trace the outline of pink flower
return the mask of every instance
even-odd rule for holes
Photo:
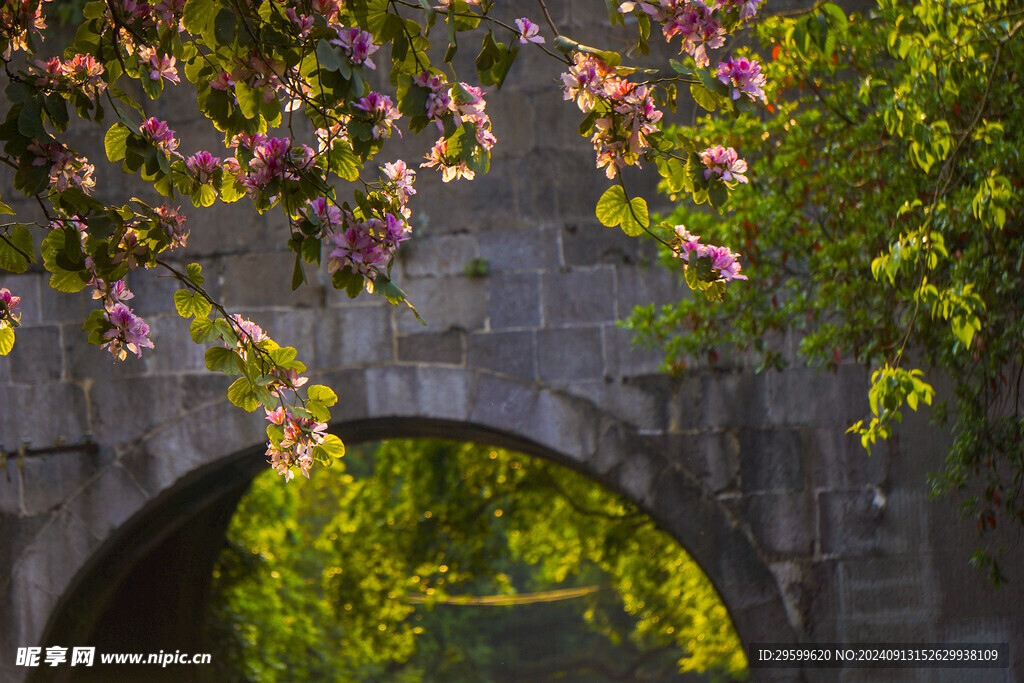
[[[416,171],[408,168],[403,160],[398,160],[393,163],[386,163],[383,168],[384,175],[395,184],[396,196],[400,204],[405,204],[411,196],[416,194],[416,190],[412,187],[415,181]]]
[[[167,126],[167,122],[159,120],[154,117],[151,117],[143,122],[140,127],[140,131],[145,138],[153,143],[159,149],[168,154],[173,154],[178,146],[178,141],[174,139],[175,132]]]
[[[150,329],[143,319],[137,316],[123,303],[117,302],[108,305],[105,311],[105,317],[113,327],[104,334],[103,338],[111,340],[101,345],[104,350],[109,350],[116,360],[124,360],[127,355],[126,350],[135,353],[137,357],[141,357],[142,348],[154,348],[153,343],[148,337]]]
[[[372,132],[373,139],[377,140],[389,137],[394,122],[402,116],[394,106],[390,97],[371,91],[368,95],[360,99],[354,104],[354,108],[362,110],[370,114],[374,125]]]
[[[172,209],[166,203],[155,210],[159,222],[171,241],[171,248],[179,247],[185,247],[189,233],[185,226],[185,217],[179,213],[180,209]]]
[[[149,74],[151,80],[158,81],[162,77],[173,83],[179,83],[179,77],[175,66],[176,60],[175,56],[163,55],[158,58],[155,54],[148,59],[151,67]]]
[[[371,34],[358,28],[348,28],[335,26],[339,38],[330,40],[330,44],[341,47],[345,50],[353,64],[365,66],[373,71],[376,67],[370,58],[380,47],[373,43]]]
[[[319,197],[315,199],[307,201],[307,208],[302,211],[308,217],[315,216],[319,222],[326,230],[331,231],[335,228],[340,228],[343,224],[343,219],[341,211],[337,206],[330,204],[326,198]]]
[[[213,80],[209,81],[209,85],[214,89],[223,91],[235,85],[235,81],[231,77],[229,73],[222,71],[221,70]]]
[[[733,100],[739,99],[744,94],[753,101],[766,102],[766,97],[763,89],[765,85],[765,78],[757,61],[748,59],[744,57],[731,58],[726,62],[719,62],[717,69],[717,77],[720,82],[733,86],[732,95]]]
[[[22,297],[13,296],[7,288],[4,288],[0,290],[0,305],[2,305],[4,315],[0,317],[1,318],[9,317],[19,305]]]
[[[543,37],[538,35],[539,31],[539,27],[531,22],[528,18],[524,17],[515,20],[515,24],[519,31],[519,40],[521,44],[532,43],[542,44],[546,42]]]
[[[726,148],[720,145],[707,148],[699,154],[706,167],[704,171],[704,177],[706,181],[714,175],[720,176],[723,181],[729,182],[734,180],[746,184],[748,180],[745,174],[747,170],[747,161],[738,158],[736,151],[732,147]]]
[[[706,257],[710,259],[712,268],[716,271],[719,280],[728,282],[735,279],[746,280],[746,276],[740,274],[741,266],[738,260],[740,256],[726,247],[702,244],[699,237],[688,232],[683,225],[674,227],[679,239],[674,248],[674,255],[684,261],[687,268],[695,264],[698,259]],[[694,258],[690,258],[692,254],[696,254]]]
[[[213,156],[209,151],[199,151],[186,159],[186,166],[197,178],[200,184],[205,184],[209,182],[213,175],[220,168],[221,158]]]

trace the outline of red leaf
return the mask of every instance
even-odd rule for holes
[[[773,60],[777,60],[781,51],[781,45],[775,45],[772,52],[772,58]]]

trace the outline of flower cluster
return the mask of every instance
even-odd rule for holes
[[[562,75],[564,100],[575,100],[582,111],[589,113],[601,106],[603,115],[594,121],[594,133],[591,139],[597,158],[596,166],[604,169],[608,179],[614,178],[623,166],[639,164],[640,156],[651,147],[647,137],[658,130],[657,123],[662,119],[662,112],[656,108],[651,87],[630,82],[620,76],[599,58],[586,53],[576,53],[570,70]]]
[[[414,82],[422,87],[428,88],[431,92],[425,105],[428,117],[436,121],[439,128],[443,129],[442,117],[450,112],[456,125],[461,126],[468,123],[472,126],[475,140],[474,152],[488,153],[496,143],[496,138],[493,134],[489,117],[485,111],[486,103],[481,89],[462,82],[445,91],[446,82],[440,77],[424,73],[419,75]],[[441,172],[444,183],[461,177],[471,181],[476,174],[467,164],[464,157],[453,159],[449,153],[449,138],[439,138],[420,167],[437,167]],[[462,141],[463,149],[469,142]],[[446,105],[446,110],[442,111],[441,106]]]
[[[153,348],[153,343],[148,337],[150,329],[146,322],[123,303],[112,298],[108,298],[103,315],[113,328],[103,334],[103,338],[109,340],[101,345],[101,348],[109,351],[116,360],[125,360],[128,351],[135,353],[137,357],[141,357],[142,348]]]
[[[314,464],[313,449],[325,441],[327,425],[312,418],[304,418],[295,415],[285,407],[279,407],[272,411],[266,410],[267,415],[266,419],[272,424],[281,427],[283,434],[279,440],[272,439],[268,444],[266,454],[270,459],[271,466],[289,482],[294,476],[293,467],[297,466],[305,477],[309,478],[309,470]]]
[[[0,27],[3,27],[3,31],[6,42],[2,55],[4,60],[9,60],[14,52],[28,49],[29,31],[41,31],[46,28],[45,20],[43,16],[42,6],[47,0],[9,0],[0,5]]]
[[[186,159],[186,166],[192,174],[194,174],[198,182],[202,185],[210,182],[217,170],[221,169],[221,158],[213,156],[209,151],[199,151]]]
[[[155,210],[156,216],[159,223],[166,233],[171,242],[171,248],[186,246],[189,231],[185,226],[185,217],[180,214],[180,208],[174,209],[165,204]]]
[[[393,257],[401,243],[409,238],[411,230],[405,220],[387,212],[383,220],[375,218],[357,222],[349,212],[340,212],[337,216],[342,221],[342,230],[328,234],[328,239],[335,245],[328,253],[328,270],[332,273],[340,268],[349,268],[354,272],[361,274],[372,280],[377,276],[377,267],[384,266]],[[333,225],[336,219],[332,216],[331,221]]]
[[[292,146],[289,138],[273,138],[260,133],[251,136],[243,134],[233,137],[230,147],[240,152],[235,157],[227,159],[224,164],[225,170],[235,176],[236,183],[243,188],[248,196],[255,197],[259,191],[267,188],[273,181],[281,179],[298,180],[298,172],[308,169],[314,162],[314,151],[307,145]]]
[[[686,267],[695,266],[697,260],[706,257],[710,259],[711,266],[717,275],[717,281],[746,280],[746,276],[740,274],[741,266],[738,260],[740,255],[733,252],[727,247],[701,244],[699,237],[688,232],[684,226],[679,225],[674,228],[678,239],[673,248],[673,255],[686,263]],[[692,253],[697,256],[691,258]]]
[[[27,150],[36,155],[32,162],[32,166],[42,166],[50,164],[49,179],[57,192],[62,192],[72,186],[81,188],[86,194],[90,194],[95,185],[93,175],[95,168],[87,159],[76,155],[58,141],[44,144],[35,143],[29,144]]]
[[[104,67],[90,55],[77,54],[66,62],[57,57],[53,57],[48,60],[34,60],[32,65],[40,70],[41,74],[35,81],[35,86],[81,92],[94,102],[97,96],[104,92],[107,84],[103,79]]]
[[[157,81],[163,78],[176,84],[180,82],[176,66],[176,57],[163,54],[159,54],[156,49],[148,46],[142,46],[138,51],[138,57],[145,70],[148,70],[150,80]]]
[[[739,21],[747,21],[754,17],[764,0],[717,0],[709,5],[701,0],[649,0],[620,2],[619,11],[625,13],[638,8],[662,25],[662,30],[666,41],[670,41],[677,35],[681,36],[682,43],[681,50],[693,57],[698,68],[708,66],[707,49],[718,49],[724,44],[726,33],[721,20],[715,13],[728,14],[738,9]]]
[[[374,140],[385,139],[390,136],[394,121],[400,119],[401,115],[394,106],[390,97],[372,91],[366,96],[361,98],[354,104],[354,108],[366,112],[369,116],[370,121],[373,125],[372,136]]]
[[[731,147],[725,148],[720,145],[707,148],[699,154],[705,166],[704,173],[704,179],[708,180],[717,175],[725,182],[737,181],[741,183],[747,183],[749,179],[744,175],[748,169],[746,161],[738,158],[736,150]]]
[[[413,187],[416,177],[416,171],[408,168],[404,161],[400,159],[392,163],[386,163],[383,168],[384,174],[393,185],[393,195],[402,207],[402,212],[405,218],[409,218],[410,212],[406,205],[410,197],[417,193]]]
[[[16,327],[20,319],[20,314],[14,314],[20,303],[21,298],[13,295],[6,287],[0,290],[0,327],[10,326]]]
[[[764,92],[765,82],[765,77],[761,72],[761,68],[758,62],[744,57],[731,58],[727,61],[718,63],[716,76],[720,82],[732,86],[732,99],[737,100],[744,94],[752,101],[766,102],[766,97]]]
[[[174,137],[175,131],[169,128],[166,122],[159,120],[154,117],[150,117],[143,122],[140,127],[140,131],[144,137],[155,145],[160,150],[169,155],[177,155],[176,150],[179,143]]]
[[[380,47],[374,43],[371,34],[358,28],[349,28],[333,25],[338,37],[329,41],[332,45],[341,47],[354,65],[362,66],[375,71],[375,64],[370,58]]]

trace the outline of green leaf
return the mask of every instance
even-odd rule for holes
[[[331,459],[335,459],[342,458],[345,454],[346,450],[344,444],[340,438],[332,434],[328,434],[324,441],[318,445],[316,450],[324,451],[322,452]]]
[[[197,317],[190,323],[190,336],[195,343],[208,343],[219,339],[220,335],[213,321],[208,318],[202,317]]]
[[[210,312],[212,307],[209,301],[199,293],[186,289],[182,289],[175,292],[174,297],[174,301],[176,309],[179,315],[184,318],[189,318],[194,316],[205,318]]]
[[[189,281],[197,285],[202,285],[205,279],[202,273],[202,266],[197,263],[191,263],[187,265],[186,274]]]
[[[310,400],[316,401],[328,406],[334,405],[337,401],[337,397],[334,391],[327,386],[319,385],[313,385],[307,388],[307,395]]]
[[[643,233],[650,223],[648,209],[646,202],[642,197],[635,197],[630,200],[621,225],[623,231],[630,236],[637,236]]]
[[[718,96],[711,92],[703,85],[699,83],[691,83],[690,88],[691,95],[696,103],[704,109],[708,111],[715,111],[718,106],[719,100]]]
[[[629,210],[629,205],[626,200],[625,192],[621,186],[613,185],[603,193],[596,206],[596,216],[601,223],[608,227],[616,227],[624,221]]]
[[[10,229],[9,235],[4,239],[0,239],[0,268],[15,273],[22,273],[26,271],[30,262],[26,256],[34,257],[34,247],[31,235],[27,227],[19,224]]]
[[[64,293],[75,293],[80,291],[86,287],[88,283],[82,276],[86,271],[71,271],[59,270],[52,274],[49,282],[49,286],[56,291]]]
[[[4,356],[9,354],[13,348],[15,340],[15,334],[13,329],[9,326],[0,327],[0,356]]]
[[[227,394],[229,401],[236,406],[248,412],[253,412],[259,407],[260,403],[249,381],[244,377],[238,377],[231,385],[228,389]]]
[[[205,364],[208,369],[215,372],[220,372],[231,375],[241,374],[244,369],[244,364],[241,358],[236,352],[224,347],[215,346],[208,349],[205,354]]]
[[[107,157],[112,162],[119,161],[125,157],[127,141],[132,134],[131,130],[121,123],[115,123],[107,132],[104,138],[104,144]]]

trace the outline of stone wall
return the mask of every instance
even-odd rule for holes
[[[341,397],[335,428],[349,440],[422,435],[482,440],[560,461],[629,496],[688,548],[719,589],[745,642],[1010,641],[1013,666],[976,679],[1015,681],[1022,671],[1023,594],[1013,585],[995,593],[965,563],[974,539],[947,502],[929,502],[926,473],[937,468],[945,450],[920,419],[910,418],[894,441],[868,458],[844,428],[866,413],[867,370],[847,364],[834,375],[801,368],[756,376],[737,357],[672,378],[658,373],[658,354],[633,347],[618,323],[634,306],[688,295],[672,274],[656,266],[653,247],[596,224],[592,207],[606,185],[557,88],[557,64],[528,53],[489,104],[499,145],[490,174],[472,183],[443,184],[427,170],[420,173],[413,220],[416,230],[394,272],[425,321],[366,296],[353,301],[325,286],[327,273],[315,274],[311,287],[288,292],[292,258],[283,248],[287,227],[273,214],[258,216],[240,204],[194,214],[188,259],[202,262],[212,291],[228,308],[260,322],[280,343],[296,346],[316,381],[333,384]],[[22,295],[25,315],[14,352],[0,361],[0,444],[10,450],[27,441],[33,449],[92,440],[96,446],[8,461],[6,477],[0,476],[0,678],[21,681],[27,671],[13,666],[17,646],[48,642],[66,645],[90,631],[90,623],[68,625],[68,615],[95,620],[124,575],[154,548],[237,494],[262,463],[263,420],[226,404],[226,379],[205,372],[202,354],[169,304],[174,282],[145,273],[133,274],[136,310],[150,321],[157,349],[120,365],[86,341],[78,329],[93,302],[51,292],[39,271],[0,278],[0,283]],[[554,20],[587,42],[600,43],[607,32],[600,2],[553,2]],[[165,111],[191,150],[216,141],[204,121]],[[938,669],[887,673],[887,680],[966,680]],[[125,197],[138,192],[112,168],[101,172],[107,191]],[[418,159],[430,141],[410,138],[395,145],[393,158]],[[837,671],[811,670],[770,677],[834,681]],[[486,276],[468,277],[466,266],[479,258],[488,265]],[[842,680],[878,680],[876,671],[861,670]],[[1020,576],[1024,566],[1016,557],[1009,573]]]

